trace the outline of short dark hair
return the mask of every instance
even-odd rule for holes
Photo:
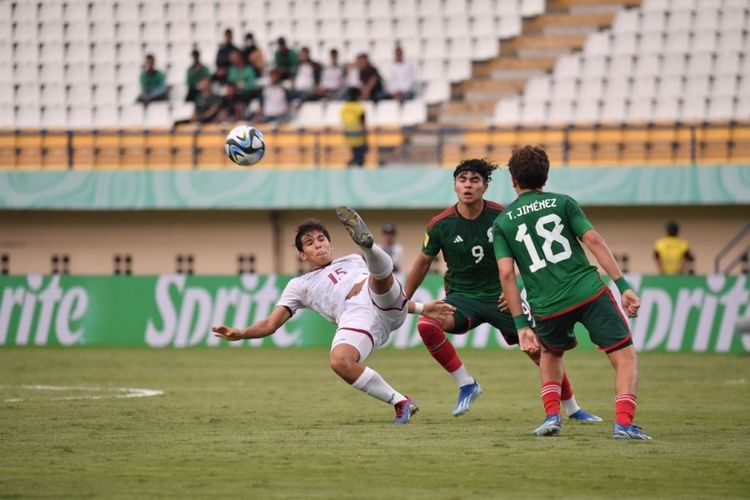
[[[191,56],[194,58],[199,58],[200,56],[200,51],[197,49],[193,49],[191,52]]]
[[[514,150],[508,163],[509,170],[512,176],[517,182],[522,189],[541,189],[546,183],[550,166],[549,159],[545,150],[539,146],[526,145],[518,149]]]
[[[498,168],[498,165],[492,163],[485,159],[474,158],[472,159],[467,159],[460,162],[454,170],[453,175],[455,180],[462,172],[469,171],[477,173],[483,178],[485,182],[490,182],[491,178],[492,172]]]
[[[330,235],[327,229],[321,221],[317,219],[305,219],[298,224],[295,237],[295,246],[298,251],[302,252],[302,237],[306,234],[310,233],[314,231],[319,231],[327,238],[330,243],[331,240]]]
[[[674,221],[669,221],[666,225],[666,231],[669,236],[678,236],[679,232],[679,225]]]
[[[360,97],[360,93],[361,95],[360,89],[356,87],[349,87],[346,92],[346,100],[349,101],[357,101]]]

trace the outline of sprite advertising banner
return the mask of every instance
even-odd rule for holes
[[[0,277],[0,346],[146,346],[155,348],[230,345],[236,347],[288,347],[329,346],[335,327],[310,310],[300,311],[271,337],[232,343],[221,341],[209,333],[210,326],[221,323],[241,327],[267,317],[291,276],[261,275],[227,276],[199,276],[171,275],[124,277],[28,275]],[[630,321],[637,350],[645,351],[744,353],[750,351],[750,334],[744,335],[750,324],[750,286],[746,276],[699,276],[669,277],[630,275],[629,279],[642,300],[639,318]],[[467,334],[451,337],[457,347],[490,348],[510,348],[496,329],[482,325]],[[391,336],[389,347],[406,348],[422,345],[416,329],[416,316],[410,314],[404,325]],[[429,275],[414,297],[419,301],[428,301],[442,295],[442,279],[437,275]],[[579,348],[593,349],[585,330],[578,331]]]

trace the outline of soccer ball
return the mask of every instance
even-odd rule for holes
[[[263,158],[265,151],[264,135],[257,128],[246,125],[242,125],[236,127],[230,131],[226,138],[225,145],[225,151],[229,159],[238,165],[247,167],[256,164]]]

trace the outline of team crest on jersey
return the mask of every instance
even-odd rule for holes
[[[427,247],[429,242],[430,238],[428,233],[425,233],[424,236],[423,243],[423,247]]]

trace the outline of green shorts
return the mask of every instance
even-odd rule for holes
[[[463,334],[483,323],[488,323],[498,329],[503,336],[507,344],[511,345],[518,344],[518,337],[512,315],[508,312],[500,312],[497,307],[497,299],[476,299],[457,294],[449,294],[444,301],[456,307],[454,315],[454,327],[447,333]]]
[[[578,322],[582,323],[587,330],[592,341],[604,352],[609,353],[628,346],[632,344],[632,336],[627,322],[621,313],[610,290],[605,287],[588,302],[572,310],[559,315],[543,318],[536,317],[536,333],[541,343],[549,350],[555,352],[561,352],[574,348],[577,344],[574,332],[574,325]]]

